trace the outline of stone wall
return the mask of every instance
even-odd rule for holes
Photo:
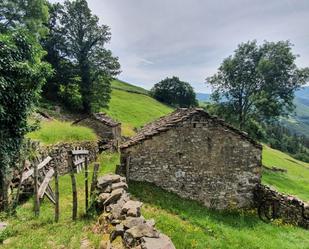
[[[80,125],[88,127],[94,130],[95,132],[100,138],[101,139],[105,141],[116,140],[120,140],[121,138],[121,125],[115,126],[106,125],[100,121],[93,118],[86,118],[78,122],[78,125]]]
[[[271,188],[267,186],[261,184],[256,187],[255,198],[256,206],[258,207],[260,216],[264,216],[265,211],[271,212],[270,213],[268,218],[275,219],[281,219],[285,223],[296,225],[309,229],[309,203],[306,203],[299,199],[293,196],[287,195],[282,194]]]
[[[171,240],[165,235],[159,232],[155,227],[155,220],[146,220],[141,213],[142,202],[131,200],[130,195],[127,190],[126,178],[112,174],[103,176],[98,179],[96,188],[97,198],[97,207],[101,213],[103,212],[93,230],[99,233],[103,233],[102,239],[100,244],[99,249],[127,249],[131,248],[138,249],[175,249],[175,248]]]
[[[60,174],[62,175],[68,173],[69,169],[68,168],[68,152],[72,150],[77,148],[81,148],[85,149],[89,151],[89,158],[90,162],[91,162],[95,161],[97,156],[98,150],[98,146],[97,142],[93,142],[87,141],[86,142],[66,143],[60,143],[53,145],[47,146],[43,146],[43,151],[47,152],[50,157],[54,158],[50,165],[57,163],[58,169]]]
[[[87,150],[89,150],[89,159],[91,162],[95,161],[97,156],[98,150],[98,143],[95,141],[86,141],[84,142],[63,142],[51,145],[43,145],[39,143],[35,143],[35,153],[37,157],[38,157],[40,161],[47,157],[48,156],[52,157],[53,159],[49,164],[50,167],[53,167],[57,162],[58,169],[60,174],[62,175],[67,173],[69,169],[68,168],[68,152],[75,149],[76,148],[83,148]],[[31,167],[32,162],[27,161],[27,167]],[[18,171],[15,175],[19,175]]]
[[[137,143],[131,146],[121,148],[121,165],[118,170],[118,172],[135,181],[142,181],[151,182],[167,190],[175,193],[182,197],[196,200],[208,207],[216,209],[223,209],[249,207],[253,206],[254,188],[260,182],[261,170],[261,154],[262,148],[255,143],[212,119],[206,117],[194,116],[189,119],[185,120],[169,129]]]

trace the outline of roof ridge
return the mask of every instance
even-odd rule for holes
[[[199,113],[203,115],[207,115],[207,118],[213,120],[223,126],[229,129],[235,133],[243,137],[256,146],[261,148],[261,145],[253,139],[246,133],[236,128],[231,125],[226,123],[223,119],[219,119],[217,116],[212,116],[202,108],[179,108],[169,114],[165,115],[154,121],[147,124],[142,128],[138,132],[135,136],[132,137],[120,146],[120,148],[127,148],[131,146],[139,143],[144,140],[145,140],[170,129],[175,126],[175,124],[181,122],[195,114]]]

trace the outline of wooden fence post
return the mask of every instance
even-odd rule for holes
[[[40,202],[38,192],[38,166],[36,161],[34,164],[34,208],[35,216],[39,216],[40,210]]]
[[[130,168],[130,160],[131,160],[130,156],[128,156],[126,162],[126,179],[127,183],[129,183],[129,179],[130,175],[129,176]]]
[[[97,180],[97,176],[100,165],[100,164],[96,162],[95,164],[94,162],[94,166],[92,180],[90,192],[91,199],[92,199],[93,193],[95,189],[95,187]]]
[[[69,151],[68,154],[68,161],[70,172],[71,179],[72,183],[72,190],[73,202],[72,215],[72,219],[75,220],[76,220],[77,216],[77,194],[76,181],[74,169],[73,162],[73,158],[72,151]]]
[[[88,213],[88,191],[89,193],[88,186],[88,158],[89,157],[85,156],[85,205],[86,213]]]
[[[24,159],[22,163],[22,168],[21,168],[19,176],[20,178],[19,177],[19,182],[17,191],[13,205],[13,207],[12,208],[14,213],[16,212],[16,208],[19,202],[19,198],[22,185],[22,181],[23,169],[24,171],[26,161]]]
[[[54,176],[55,182],[55,222],[58,222],[59,220],[59,187],[58,166],[58,161],[54,161],[54,168],[55,172]]]

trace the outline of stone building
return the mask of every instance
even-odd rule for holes
[[[95,132],[98,136],[100,140],[100,145],[103,146],[107,145],[111,145],[117,148],[121,141],[121,123],[115,121],[109,117],[104,113],[96,113],[89,116],[87,116],[74,122],[73,124],[79,125],[86,126],[94,130]]]
[[[262,147],[244,133],[225,123],[224,121],[210,115],[201,109],[194,108],[190,109],[179,109],[168,115],[161,118],[154,122],[147,125],[135,136],[121,145],[121,164],[117,171],[126,176],[128,180],[151,182],[182,197],[199,201],[208,207],[216,209],[242,208],[252,206],[254,202],[254,189],[260,181],[261,173],[261,159]]]

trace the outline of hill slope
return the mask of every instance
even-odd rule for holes
[[[122,131],[124,136],[130,136],[134,134],[134,129],[142,126],[147,123],[152,121],[172,111],[173,109],[161,103],[156,100],[145,94],[147,91],[129,84],[117,80],[112,83],[113,90],[112,91],[111,98],[108,109],[101,109],[105,112],[110,116],[116,120],[122,123]]]

